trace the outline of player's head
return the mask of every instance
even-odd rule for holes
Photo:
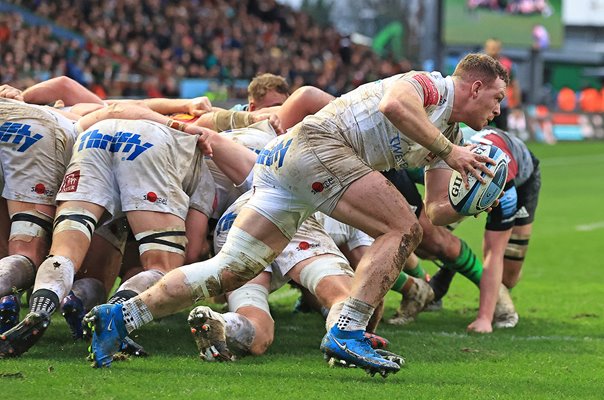
[[[484,48],[484,52],[488,55],[496,59],[499,57],[502,48],[502,44],[500,39],[495,38],[490,38],[485,41]]]
[[[509,80],[507,72],[500,62],[485,54],[472,53],[465,56],[458,64],[453,74],[453,78],[455,82],[455,102],[452,116],[453,122],[464,122],[473,129],[480,130],[485,126],[495,117],[500,114],[500,104],[504,97]]]
[[[268,73],[264,73],[254,78],[248,86],[248,93],[249,111],[253,111],[269,107],[282,105],[289,95],[289,86],[283,77]]]

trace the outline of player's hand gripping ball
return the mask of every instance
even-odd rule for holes
[[[480,183],[475,176],[468,174],[468,179],[469,187],[467,190],[464,184],[460,173],[453,170],[449,184],[448,193],[450,202],[454,209],[459,213],[466,216],[475,215],[486,210],[493,205],[500,195],[506,183],[508,171],[508,156],[500,149],[493,145],[480,144],[472,150],[474,153],[486,155],[495,161],[495,165],[487,164],[487,166],[495,175],[492,178],[482,171],[481,176],[485,182],[484,185]]]

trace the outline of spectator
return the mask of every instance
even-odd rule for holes
[[[361,84],[393,73],[393,68],[383,66],[381,60],[369,49],[354,44],[331,28],[321,28],[313,23],[309,16],[271,0],[224,0],[200,1],[178,0],[167,2],[160,0],[145,0],[139,1],[113,0],[110,7],[102,0],[9,0],[86,37],[90,44],[84,49],[53,40],[47,28],[25,28],[20,21],[8,23],[9,32],[18,32],[15,38],[11,37],[7,47],[0,42],[3,56],[10,52],[15,58],[15,48],[27,47],[26,55],[15,60],[16,68],[0,67],[0,77],[3,82],[18,80],[27,75],[33,75],[33,63],[40,67],[36,74],[48,77],[66,74],[66,65],[73,72],[73,77],[90,86],[101,86],[109,95],[121,95],[129,86],[123,84],[123,77],[133,73],[154,78],[161,82],[185,78],[215,78],[229,83],[237,79],[250,79],[260,73],[271,73],[284,76],[292,83],[292,90],[305,84],[316,85],[335,95],[345,92]],[[177,94],[178,85],[171,83],[157,89],[165,96]],[[401,66],[393,63],[394,71]]]
[[[501,110],[500,115],[493,120],[494,125],[498,128],[507,131],[508,129],[508,117],[511,109],[518,108],[521,102],[521,89],[514,70],[513,62],[508,58],[502,55],[501,56],[502,45],[501,40],[494,38],[489,38],[484,45],[484,52],[502,63],[507,72],[510,79],[510,83],[507,90],[506,97],[501,104]]]

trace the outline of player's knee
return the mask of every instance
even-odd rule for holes
[[[340,257],[334,256],[324,256],[318,258],[304,267],[300,273],[300,284],[307,289],[320,300],[322,304],[329,306],[336,301],[340,300],[342,296],[347,297],[349,294],[350,286],[349,282],[341,278],[346,277],[353,277],[353,271],[349,264]]]
[[[269,290],[262,285],[249,283],[230,293],[228,300],[229,311],[240,315],[238,326],[237,333],[229,336],[229,346],[235,351],[240,354],[247,354],[260,355],[264,353],[272,343],[274,338],[274,322],[271,316],[268,301]]]
[[[256,336],[250,348],[250,354],[257,356],[265,353],[271,345],[274,339],[274,322],[270,321],[272,326],[268,327],[263,327],[263,329],[256,329]]]
[[[52,233],[52,217],[49,216],[37,210],[33,209],[16,213],[11,216],[11,221],[9,237],[9,241],[13,242],[10,247],[18,246],[25,249],[29,248],[29,244],[36,238],[43,239],[37,242],[44,244],[48,244]]]
[[[54,234],[65,231],[77,231],[85,235],[89,242],[90,242],[98,221],[96,217],[92,212],[80,207],[66,207],[59,210],[58,211],[54,221],[54,225],[53,232]]]
[[[530,235],[512,234],[505,249],[504,258],[510,261],[519,263],[523,263],[527,252],[529,243]]]
[[[141,256],[150,251],[154,251],[174,253],[184,257],[187,240],[183,227],[180,226],[176,227],[169,227],[157,230],[150,230],[142,232],[136,234],[135,237],[139,245],[139,252]]]
[[[257,275],[276,258],[277,254],[268,246],[238,227],[231,227],[227,241],[218,254],[214,257],[207,261],[182,267],[181,271],[185,274],[186,280],[198,298],[207,298],[221,294],[228,290],[234,290]]]

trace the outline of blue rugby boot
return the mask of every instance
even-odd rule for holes
[[[127,335],[127,331],[124,322],[122,310],[122,304],[104,304],[94,307],[84,318],[84,322],[88,325],[92,332],[92,342],[89,350],[95,368],[110,367],[114,354],[120,351],[123,342]]]
[[[371,345],[370,340],[365,337],[363,330],[349,331],[344,331],[339,329],[334,325],[323,338],[320,348],[331,366],[359,367],[365,370],[373,376],[378,373],[384,378],[390,373],[397,373],[400,369],[401,365],[389,357],[385,358],[373,349]]]
[[[8,295],[0,298],[0,334],[5,332],[17,325],[19,318],[20,306],[18,297],[15,295]]]
[[[44,332],[50,324],[50,315],[45,312],[41,311],[28,313],[24,319],[11,329],[0,335],[0,358],[17,357],[26,352],[30,348],[40,339]]]
[[[60,310],[68,325],[71,331],[73,339],[77,340],[83,338],[83,319],[86,313],[86,311],[82,302],[72,291],[71,293],[63,299],[60,305]]]

